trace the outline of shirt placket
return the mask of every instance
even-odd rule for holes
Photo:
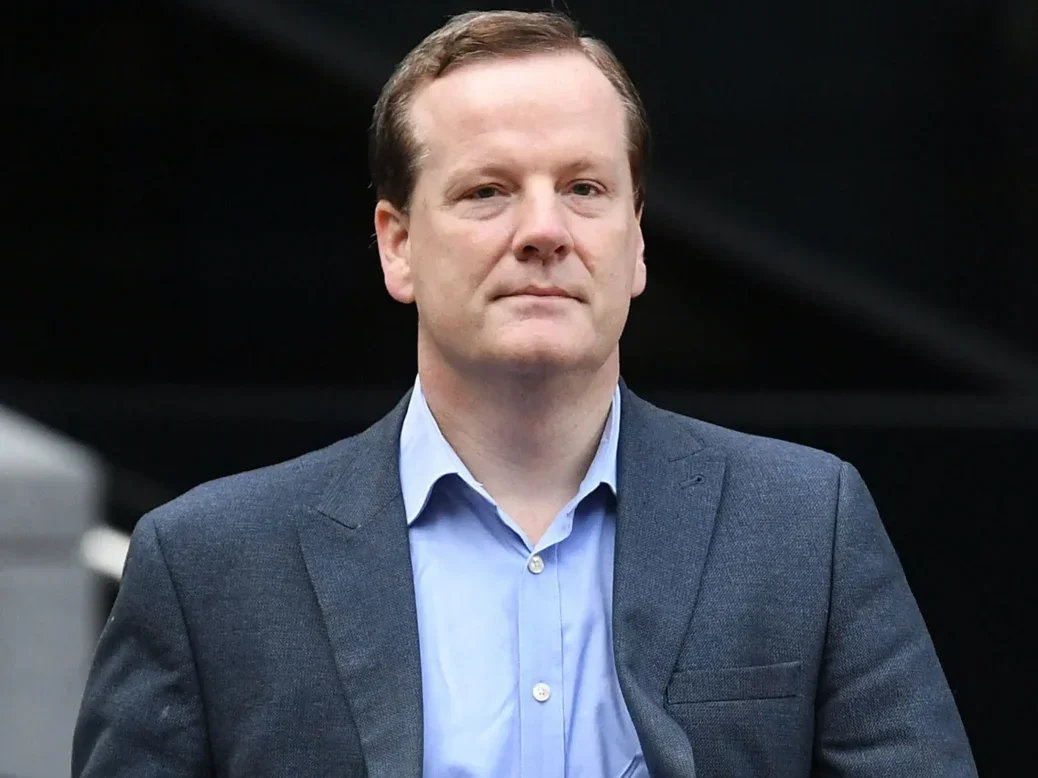
[[[528,555],[519,588],[518,619],[519,649],[519,689],[521,775],[525,778],[565,778],[565,726],[560,588],[557,544]]]

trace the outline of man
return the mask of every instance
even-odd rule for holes
[[[556,15],[495,12],[462,15],[431,35],[404,60],[382,92],[372,127],[372,171],[379,198],[374,219],[386,288],[395,299],[418,307],[418,381],[394,411],[363,434],[287,463],[205,485],[142,518],[134,534],[121,591],[99,645],[75,736],[74,776],[303,776],[581,778],[752,776],[973,776],[969,746],[926,630],[866,489],[855,469],[824,453],[733,432],[653,408],[620,383],[618,343],[632,299],[646,287],[641,218],[646,122],[637,92],[609,50]]]

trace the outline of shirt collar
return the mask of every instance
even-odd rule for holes
[[[399,472],[406,517],[409,526],[422,513],[437,482],[446,475],[457,475],[470,487],[492,502],[491,498],[473,476],[444,437],[428,406],[421,388],[420,378],[416,378],[400,434]],[[616,495],[617,469],[617,457],[620,422],[620,391],[618,385],[614,391],[610,412],[596,454],[579,488],[573,504],[577,503],[604,482]]]

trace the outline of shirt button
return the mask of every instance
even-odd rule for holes
[[[532,692],[535,699],[539,702],[545,702],[550,698],[551,690],[547,684],[543,683],[538,683],[533,688]]]
[[[539,574],[543,571],[545,566],[543,560],[540,556],[535,554],[530,559],[528,563],[528,568],[531,573],[535,574]]]

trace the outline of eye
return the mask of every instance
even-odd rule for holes
[[[577,182],[571,186],[571,191],[579,197],[588,197],[593,196],[602,192],[601,187],[591,182]]]
[[[480,200],[485,200],[493,198],[501,193],[499,187],[492,185],[484,185],[470,192],[469,199]]]

